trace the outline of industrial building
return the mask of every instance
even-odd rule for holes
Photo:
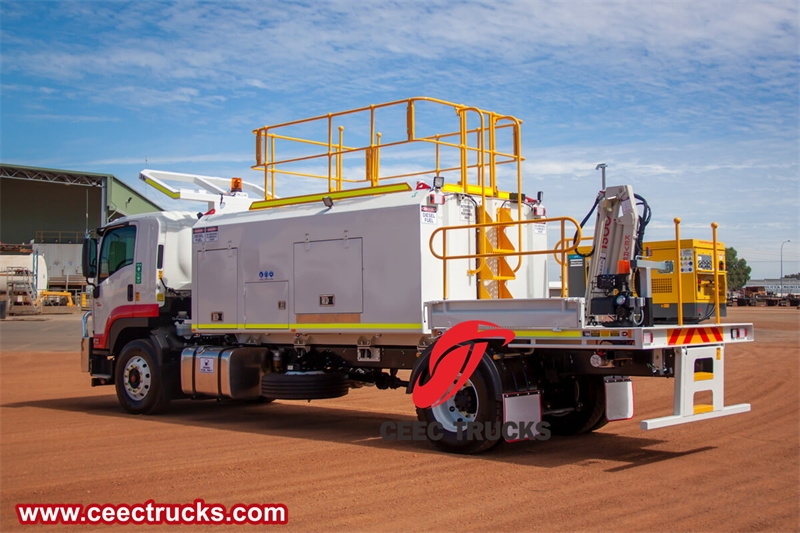
[[[756,279],[751,279],[745,284],[745,288],[758,288],[762,287],[767,294],[779,295],[800,294],[800,279],[783,277],[783,284],[780,278]]]
[[[0,277],[0,292],[7,292],[8,272],[30,271],[29,281],[33,295],[45,289],[79,292],[85,283],[80,270],[80,248],[85,233],[119,217],[147,212],[162,211],[161,207],[143,196],[113,175],[69,170],[43,168],[0,163]],[[46,273],[40,272],[42,264],[46,265]]]

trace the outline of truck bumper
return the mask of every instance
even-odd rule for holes
[[[86,311],[82,317],[82,328],[81,351],[81,355],[80,364],[82,372],[89,372],[89,363],[92,345],[92,338],[89,334],[88,329],[88,319],[92,316],[92,311]]]

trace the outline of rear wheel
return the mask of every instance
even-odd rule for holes
[[[485,451],[496,445],[502,437],[501,429],[502,419],[502,403],[497,400],[492,380],[483,366],[479,365],[471,377],[455,395],[438,406],[427,408],[417,408],[418,419],[429,424],[434,423],[440,425],[441,429],[433,434],[441,433],[441,439],[432,441],[437,448],[446,452],[468,454]]]
[[[149,341],[141,340],[133,340],[126,345],[117,359],[115,373],[115,383],[117,396],[123,408],[127,411],[134,414],[155,414],[163,411],[169,402],[170,397],[164,382],[162,370],[158,365],[152,345]]]
[[[545,389],[545,394],[553,397],[558,404],[553,410],[558,412],[558,407],[563,406],[565,411],[560,414],[551,414],[544,417],[544,421],[549,422],[551,432],[556,435],[575,435],[595,430],[604,426],[607,422],[605,415],[605,394],[603,376],[573,376],[563,380],[550,390]]]

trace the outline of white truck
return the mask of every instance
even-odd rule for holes
[[[531,423],[536,430],[506,441],[535,437],[546,421],[554,434],[581,434],[633,415],[632,376],[675,378],[673,414],[640,423],[645,430],[749,411],[749,404],[724,406],[724,348],[727,343],[752,341],[754,328],[748,324],[654,323],[649,283],[652,271],[679,273],[671,261],[649,262],[640,249],[649,208],[628,186],[604,186],[596,198],[597,228],[584,297],[549,298],[547,254],[558,253],[565,282],[566,257],[581,241],[581,224],[569,217],[547,218],[541,192],[534,199],[523,193],[519,119],[429,98],[414,98],[256,129],[256,169],[265,173],[264,199],[248,200],[237,177],[229,190],[214,190],[213,210],[196,214],[167,212],[122,218],[100,229],[84,242],[83,269],[94,293],[92,311],[85,315],[81,365],[94,385],[115,385],[120,404],[131,414],[156,414],[175,398],[206,398],[308,400],[340,397],[354,387],[403,388],[412,395],[420,421],[436,428],[426,434],[440,450],[463,453],[483,452],[499,441],[490,429]],[[424,172],[416,166],[388,176],[380,170],[381,153],[410,144],[430,148],[436,167]],[[283,197],[275,195],[276,177],[327,179],[325,192]],[[421,107],[452,111],[457,125],[444,133],[418,134]],[[401,106],[406,129],[393,141],[375,131],[380,112]],[[366,113],[369,141],[355,147],[343,143],[344,123]],[[174,198],[182,196],[155,177],[167,174],[143,170],[141,178]],[[502,167],[517,184],[516,192],[501,191]],[[365,174],[356,178],[350,166],[354,156],[365,162]],[[294,131],[319,126],[323,134],[301,139]],[[547,234],[561,233],[557,246],[549,247]],[[276,158],[277,148],[292,145],[283,159]],[[724,276],[724,251],[714,277]],[[310,171],[313,162],[322,162],[322,172]],[[402,180],[422,179],[414,189]]]

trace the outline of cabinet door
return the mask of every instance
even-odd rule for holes
[[[314,241],[307,243],[294,243],[294,312],[298,314],[359,314],[363,312],[363,262],[361,238],[353,238],[346,240]]]
[[[239,324],[238,309],[238,249],[233,249],[197,251],[197,268],[198,304],[198,316],[193,318],[201,329],[237,329]]]
[[[288,307],[289,281],[274,281],[272,282],[253,282],[245,283],[245,297],[244,322],[246,328],[267,329],[288,329],[288,320],[289,314]]]

